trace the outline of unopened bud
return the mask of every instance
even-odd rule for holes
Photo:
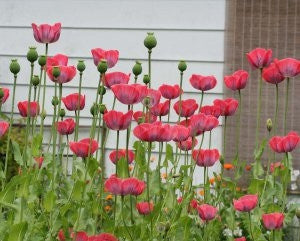
[[[137,76],[141,74],[142,72],[142,66],[140,62],[138,61],[135,62],[137,63],[133,66],[132,71],[135,76]]]
[[[55,95],[52,99],[52,105],[55,106],[59,104],[58,96],[57,98]]]
[[[103,74],[107,71],[108,67],[107,62],[106,60],[101,60],[98,65],[97,68],[100,73]]]
[[[40,81],[39,76],[38,75],[34,75],[32,79],[32,85],[35,86],[39,85]]]
[[[27,53],[27,60],[32,63],[34,63],[38,58],[38,54],[36,50],[36,47],[29,47],[29,51]]]
[[[104,86],[100,86],[98,90],[98,94],[101,95],[105,95],[106,91],[106,88]]]
[[[100,104],[99,109],[99,110],[101,114],[105,114],[107,112],[107,108],[106,107],[104,104]]]
[[[64,117],[66,113],[64,109],[60,109],[59,114],[59,115],[62,119]]]
[[[79,60],[77,65],[77,69],[79,72],[83,72],[85,70],[86,66],[83,60]]]
[[[46,117],[46,115],[47,115],[45,110],[43,111],[42,111],[40,115],[41,119],[43,119],[43,121]]]
[[[90,112],[92,116],[96,116],[98,113],[98,106],[95,102],[90,109]]]
[[[178,64],[178,68],[180,72],[183,72],[187,69],[187,65],[185,61],[181,60]]]
[[[41,67],[46,65],[46,56],[44,55],[40,55],[38,59],[38,62]]]
[[[150,78],[149,75],[145,75],[144,74],[143,81],[146,85],[150,82]]]
[[[10,68],[9,66],[11,73],[14,73],[12,74],[16,75],[18,74],[20,70],[20,66],[18,62],[17,63],[17,59],[12,59],[10,64]]]
[[[56,78],[60,76],[60,68],[58,66],[54,66],[52,70],[52,74],[54,78]]]
[[[143,102],[145,106],[149,106],[151,101],[149,96],[148,96],[146,97],[145,97]]]
[[[144,40],[144,46],[150,50],[155,47],[156,47],[157,43],[157,41],[155,37],[153,32],[148,32],[146,38]]]
[[[145,118],[143,117],[139,117],[137,122],[139,123],[137,124],[141,124],[145,122]]]
[[[272,121],[271,119],[267,119],[267,123],[266,121],[267,127],[267,129],[270,133],[272,129],[272,124],[273,126]]]

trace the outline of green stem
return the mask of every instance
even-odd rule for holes
[[[5,162],[4,173],[4,178],[2,190],[4,189],[7,176],[7,169],[9,156],[10,142],[11,133],[13,122],[13,116],[14,110],[15,98],[17,75],[14,75],[13,93],[12,102],[11,112],[10,114],[9,127],[7,139],[6,154]]]
[[[287,131],[287,118],[288,108],[289,92],[289,84],[290,80],[291,79],[287,78],[286,88],[285,101],[285,105],[284,120],[284,135],[286,135]]]
[[[206,176],[207,168],[208,167],[204,166],[203,181],[203,185],[204,189],[203,187],[204,193],[204,203],[206,203]]]
[[[276,241],[275,234],[275,229],[273,229],[272,232],[273,241]]]
[[[271,154],[271,150],[269,146],[268,151],[268,156],[267,154],[268,158],[267,169],[266,174],[264,180],[264,184],[262,194],[260,196],[260,203],[262,202],[264,193],[266,188],[267,179],[269,174],[270,166]],[[269,140],[271,136],[271,132],[269,132],[268,138]]]
[[[67,177],[68,173],[69,159],[69,135],[66,135],[67,141],[67,154],[66,167],[65,174]]]
[[[151,88],[151,56],[152,50],[148,50],[148,75],[150,79],[149,84],[149,88]]]
[[[249,216],[249,222],[250,230],[250,234],[252,241],[254,241],[253,233],[252,228],[251,214],[251,212],[248,212]]]
[[[179,111],[178,118],[178,122],[180,122],[181,117],[182,105],[181,100],[182,102],[182,91],[181,93],[182,88],[183,76],[183,72],[180,72],[180,88],[179,103]]]
[[[274,125],[274,134],[275,136],[277,132],[278,112],[279,96],[278,91],[279,93],[278,88],[279,90],[278,85],[277,83],[276,85],[276,90],[275,105],[275,110]]]
[[[239,100],[238,115],[237,119],[238,117],[237,123],[236,130],[237,128],[236,137],[236,154],[238,160],[239,154],[239,147],[240,131],[240,121],[242,109],[242,97],[241,92],[242,91],[238,90]]]
[[[45,106],[46,87],[46,69],[44,70],[43,87],[43,92],[42,109],[42,114],[45,110],[44,108]],[[40,131],[42,136],[43,136],[44,128],[44,120],[42,117],[41,122]],[[45,48],[45,53],[46,59],[47,61],[48,49],[48,43],[46,43]],[[43,67],[46,68],[46,65]]]
[[[261,108],[262,89],[262,69],[260,69],[260,77],[258,87],[258,97],[257,110],[256,127],[255,141],[256,145],[255,144],[257,150],[258,149],[259,141],[259,136],[260,124]]]
[[[32,132],[31,131],[32,136],[33,136],[35,129],[35,125],[37,117],[33,117],[32,120],[31,130]],[[38,86],[34,86],[34,97],[33,101],[36,101],[37,87]]]
[[[115,173],[117,177],[118,171],[118,165],[119,159],[118,159],[119,143],[119,131],[118,129],[117,134],[116,150],[116,162]],[[114,198],[115,202],[114,203],[114,216],[113,214],[114,220],[114,225],[115,227],[116,217],[116,213],[117,199],[117,195],[115,195]]]
[[[168,125],[170,121],[171,104],[171,100],[169,100],[169,110],[167,120]]]
[[[289,171],[291,167],[290,168],[289,161],[288,152],[286,152],[285,155],[284,163],[284,167],[286,168],[288,172],[285,172],[283,178],[282,182],[283,186],[283,195],[282,208],[282,212],[284,212],[286,204],[286,200],[288,184],[288,180],[287,179],[288,175],[290,175],[290,171]]]
[[[80,98],[81,94],[82,82],[82,78],[83,72],[80,72],[79,85],[79,96],[77,105],[79,110],[75,111],[76,115],[76,122],[75,131],[74,140],[75,142],[78,141],[78,132],[80,117]]]
[[[225,116],[224,121],[224,126],[223,141],[223,157],[225,163],[226,156],[225,153],[226,155],[226,137],[227,123],[227,116]]]
[[[130,237],[130,238],[132,241],[134,240],[130,232],[129,231],[128,226],[126,224],[124,217],[124,208],[123,210],[124,202],[124,196],[122,196],[121,199],[121,207],[122,211],[121,209],[122,215],[122,220],[125,228],[127,232]]]
[[[39,79],[40,81],[38,89],[38,96],[37,101],[39,105],[40,103],[39,104],[40,100],[40,97],[41,83],[42,78],[43,74],[43,67],[40,68],[40,72]]]
[[[210,131],[209,136],[209,149],[211,149],[211,143],[212,135],[212,131]]]
[[[150,202],[150,175],[149,177],[150,171],[150,162],[151,156],[152,142],[149,142],[148,145],[148,153],[147,170],[147,176],[146,174],[147,182],[147,199],[149,205]],[[153,222],[151,217],[151,231],[150,229],[151,236],[152,238]]]
[[[199,114],[202,107],[204,96],[204,91],[201,92],[201,97],[199,105]]]
[[[160,199],[162,198],[161,185],[161,164],[162,154],[163,146],[163,142],[159,142],[159,151],[158,164],[159,176],[158,174],[159,188]]]

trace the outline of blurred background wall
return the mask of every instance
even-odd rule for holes
[[[216,98],[222,98],[223,90],[224,46],[225,11],[225,0],[188,0],[184,1],[174,0],[128,0],[118,1],[90,0],[82,1],[60,0],[30,1],[0,0],[0,34],[1,38],[0,51],[0,78],[1,86],[12,89],[13,77],[9,71],[10,58],[18,58],[21,65],[21,70],[18,81],[16,102],[27,99],[30,65],[26,58],[26,54],[29,46],[37,46],[39,54],[44,54],[44,46],[35,42],[32,32],[31,23],[49,23],[62,22],[62,31],[59,41],[49,46],[49,56],[61,53],[69,56],[69,64],[77,64],[78,59],[84,59],[87,66],[83,78],[83,92],[86,96],[86,108],[81,112],[80,129],[80,138],[88,137],[91,121],[90,108],[94,100],[95,92],[99,79],[99,75],[93,62],[90,50],[97,47],[105,49],[118,49],[120,53],[120,59],[117,65],[109,71],[120,71],[129,73],[136,60],[140,60],[143,64],[143,73],[147,74],[147,49],[142,45],[147,32],[154,32],[158,42],[157,47],[153,50],[152,85],[155,89],[164,83],[173,84],[179,84],[179,72],[176,67],[180,59],[186,60],[188,67],[184,75],[183,88],[185,92],[183,99],[194,98],[200,101],[200,95],[189,83],[190,74],[215,75],[218,81],[217,87],[205,94],[204,105],[209,104]],[[44,139],[45,145],[48,141],[52,115],[51,101],[53,94],[53,83],[47,79],[48,90],[47,95],[47,135]],[[77,92],[79,74],[73,80],[63,86],[63,95]],[[213,133],[212,147],[221,149],[222,130],[220,125]],[[115,133],[110,132],[106,156],[115,146]],[[109,90],[103,99],[109,109],[112,104],[113,96]],[[107,173],[112,173],[114,169],[106,157],[107,165]],[[125,148],[125,133],[121,133],[121,140],[120,147]],[[172,110],[171,120],[174,124],[178,116]],[[3,111],[10,112],[10,103],[3,105]],[[202,171],[199,167],[195,182],[199,182]],[[118,104],[116,109],[125,111],[125,106]],[[39,67],[35,67],[35,74],[39,74]],[[204,147],[208,147],[208,137],[204,143]],[[67,116],[73,116],[74,113],[67,112]],[[15,112],[18,117],[18,111],[16,107]],[[142,77],[137,81],[142,83]],[[132,144],[135,138],[131,137]]]

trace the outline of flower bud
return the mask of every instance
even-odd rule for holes
[[[139,117],[138,120],[138,124],[141,124],[145,122],[145,118],[143,117]]]
[[[185,61],[181,60],[178,64],[178,68],[180,72],[183,72],[187,69],[187,65]]]
[[[59,114],[59,115],[62,119],[64,117],[66,113],[64,109],[60,109]]]
[[[60,76],[60,68],[58,66],[54,66],[52,70],[53,77],[56,78]]]
[[[143,81],[146,85],[150,82],[150,78],[149,75],[145,75],[144,74]]]
[[[39,85],[40,81],[39,76],[38,75],[34,75],[32,78],[31,82],[33,86],[35,86]]]
[[[267,129],[270,133],[272,129],[272,120],[271,119],[267,119],[267,123],[266,121],[267,127]]]
[[[45,120],[44,119],[46,118],[46,114],[47,115],[45,110],[43,110],[40,115],[41,119]]]
[[[29,51],[27,53],[27,60],[32,63],[34,63],[38,58],[38,54],[36,50],[36,47],[29,47]]]
[[[100,73],[103,74],[107,71],[108,67],[107,62],[106,60],[101,60],[98,65],[97,68]]]
[[[98,106],[95,102],[90,109],[90,112],[92,116],[96,116],[98,113]]]
[[[142,66],[140,62],[138,61],[135,62],[137,63],[133,66],[132,71],[135,76],[137,76],[141,74],[142,72]]]
[[[16,75],[18,74],[20,70],[20,66],[18,62],[17,63],[17,59],[12,59],[10,64],[10,68],[9,66],[11,73],[14,73],[12,74]]]
[[[52,105],[55,106],[59,104],[59,101],[57,96],[54,96],[52,99]]]
[[[2,88],[0,88],[0,101],[4,96],[4,92]]]
[[[79,60],[77,65],[77,69],[79,72],[83,72],[85,70],[86,66],[84,62],[84,60]]]
[[[105,95],[106,91],[106,88],[103,86],[99,86],[98,90],[98,94],[101,95]]]
[[[146,38],[144,40],[144,46],[150,50],[156,46],[157,45],[157,41],[155,37],[153,32],[148,32]]]
[[[106,107],[104,104],[100,104],[99,109],[99,110],[101,114],[105,114],[107,112],[107,108]]]
[[[149,96],[148,96],[146,97],[145,97],[143,102],[145,106],[149,106],[151,101]]]
[[[38,62],[41,67],[45,66],[46,64],[46,56],[44,55],[40,55],[38,59]]]

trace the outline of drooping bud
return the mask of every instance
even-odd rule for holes
[[[59,100],[57,96],[53,96],[52,101],[53,102],[51,102],[53,106],[55,106],[59,104]]]
[[[103,96],[103,94],[104,96],[106,92],[106,88],[103,86],[99,86],[98,93],[98,94]]]
[[[266,121],[267,127],[267,129],[270,133],[272,129],[272,124],[273,126],[272,121],[271,119],[267,119],[267,123]]]
[[[60,76],[60,68],[58,66],[54,66],[52,70],[53,77],[56,78]]]
[[[32,78],[31,82],[33,86],[38,86],[40,82],[39,76],[38,75],[34,75]]]
[[[86,66],[84,62],[84,60],[79,60],[77,65],[77,69],[79,72],[83,72],[85,70]]]
[[[143,81],[146,85],[150,82],[150,78],[149,75],[145,75],[144,74]]]
[[[9,66],[11,73],[14,73],[12,74],[16,75],[18,74],[20,70],[20,66],[18,62],[17,63],[17,59],[12,59],[10,64],[10,68]]]
[[[141,74],[142,72],[142,66],[140,62],[138,61],[135,62],[137,63],[133,66],[132,71],[135,76],[137,76]]]
[[[47,115],[45,110],[43,110],[40,115],[41,119],[45,120],[44,119],[46,118],[46,114]]]
[[[64,109],[60,109],[59,114],[59,115],[62,119],[64,117],[66,113]]]
[[[152,48],[156,47],[157,43],[157,41],[155,37],[153,32],[148,32],[146,38],[144,40],[144,46],[150,50],[152,50]]]
[[[41,67],[45,66],[46,64],[46,56],[44,55],[40,55],[38,59],[38,62]]]
[[[187,68],[187,65],[185,61],[183,60],[181,60],[178,64],[178,68],[180,72],[184,72]]]
[[[104,104],[100,104],[99,109],[99,110],[101,114],[105,114],[107,112],[107,108],[106,107]]]
[[[34,63],[38,58],[38,54],[36,50],[36,47],[29,47],[29,51],[27,53],[27,60],[32,63]]]
[[[90,109],[90,112],[92,116],[96,116],[98,113],[98,106],[95,102]]]
[[[100,73],[103,74],[107,71],[108,67],[107,62],[106,60],[101,60],[98,65],[97,68]]]

